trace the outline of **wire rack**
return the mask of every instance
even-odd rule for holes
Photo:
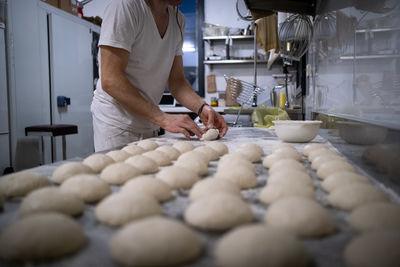
[[[240,108],[233,126],[236,126],[243,107],[251,106],[255,97],[267,89],[259,87],[257,85],[232,77],[233,76],[224,75],[227,85],[227,89],[230,93],[230,97],[236,101],[240,104]]]

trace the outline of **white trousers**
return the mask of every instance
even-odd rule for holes
[[[113,149],[121,147],[135,141],[158,136],[158,130],[142,133],[136,133],[126,129],[122,129],[119,127],[111,126],[101,121],[94,116],[93,117],[94,144],[95,152]]]

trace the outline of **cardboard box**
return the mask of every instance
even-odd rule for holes
[[[77,15],[77,4],[76,0],[59,0],[59,8],[65,11],[74,15]]]
[[[41,1],[53,6],[58,8],[59,6],[59,0],[41,0]]]

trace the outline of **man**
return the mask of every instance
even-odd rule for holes
[[[223,118],[204,102],[202,98],[198,96],[184,76],[182,58],[183,33],[185,21],[182,13],[178,11],[177,7],[183,0],[112,0],[105,10],[99,43],[100,49],[100,78],[95,91],[91,108],[93,119],[95,150],[99,151],[108,149],[141,139],[155,136],[160,126],[169,132],[182,133],[187,139],[194,135],[201,137],[203,132],[188,115],[172,115],[164,113],[159,109],[158,104],[167,85],[171,93],[181,104],[199,115],[206,128],[217,128],[220,132],[220,137],[224,136],[227,130],[227,125]]]

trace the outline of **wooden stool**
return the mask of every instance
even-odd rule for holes
[[[44,164],[44,147],[43,136],[50,136],[52,144],[52,162],[54,162],[56,158],[56,151],[54,145],[54,138],[57,136],[62,136],[62,150],[63,160],[66,160],[66,140],[65,136],[67,135],[74,134],[78,133],[78,129],[77,125],[57,124],[59,125],[36,125],[25,128],[25,136],[40,136],[41,146],[41,150],[42,154],[41,156],[42,160],[42,164]]]

